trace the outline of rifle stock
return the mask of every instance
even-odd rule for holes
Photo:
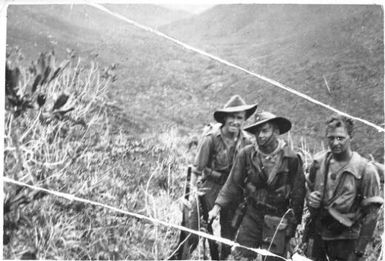
[[[189,253],[189,247],[187,243],[188,242],[183,242],[187,239],[188,233],[184,231],[180,231],[179,242],[178,240],[177,248],[174,252],[174,254],[168,259],[171,260],[182,260],[189,259],[188,255]],[[184,194],[183,196],[185,200],[189,200],[190,190],[190,183],[191,179],[192,167],[188,166],[184,189]],[[183,206],[182,215],[182,220],[181,225],[187,227],[188,218],[190,210],[185,206]]]
[[[185,183],[184,194],[184,198],[187,200],[189,200],[190,188],[191,175],[192,171],[192,166],[188,166],[187,173],[187,175]]]
[[[203,218],[205,222],[206,228],[208,233],[214,235],[212,227],[213,220],[209,221],[208,218],[208,214],[209,210],[204,200],[203,201],[201,197],[199,197],[199,203],[201,206],[203,214]],[[219,260],[218,244],[215,241],[211,240],[208,239],[209,246],[211,258],[213,260]]]
[[[319,234],[317,233],[318,227],[317,217],[320,215],[320,211],[315,209],[313,209],[310,214],[306,221],[304,232],[302,240],[303,243],[306,243],[305,255],[310,258],[314,258],[318,257],[320,251],[321,242],[321,238]]]

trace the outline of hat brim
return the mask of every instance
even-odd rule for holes
[[[255,134],[256,131],[259,126],[268,122],[274,122],[277,126],[281,135],[287,132],[291,129],[292,125],[290,121],[287,119],[283,117],[274,117],[276,118],[267,119],[259,121],[251,125],[247,126],[244,130],[250,133]]]
[[[251,105],[243,105],[239,106],[220,109],[214,112],[214,118],[217,122],[222,123],[223,123],[224,119],[224,117],[228,115],[229,113],[233,113],[245,111],[246,112],[245,119],[245,120],[249,118],[256,110],[258,106],[258,104],[255,104]]]

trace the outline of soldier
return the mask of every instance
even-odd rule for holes
[[[307,203],[311,214],[305,230],[310,233],[305,237],[308,244],[308,255],[316,260],[364,260],[365,249],[373,234],[376,224],[379,209],[382,203],[380,195],[380,186],[378,173],[374,165],[351,149],[351,142],[353,134],[353,121],[345,116],[333,115],[326,123],[326,134],[330,151],[317,155],[310,168]]]
[[[247,105],[243,99],[239,96],[235,94],[226,104],[223,109],[220,109],[214,112],[214,118],[221,126],[214,128],[205,135],[199,145],[198,150],[193,166],[193,174],[191,178],[191,187],[198,191],[199,196],[200,210],[197,206],[196,201],[192,201],[191,207],[191,214],[190,227],[194,229],[198,229],[199,209],[207,223],[208,212],[212,207],[219,191],[225,182],[232,167],[235,156],[241,148],[251,143],[249,135],[242,130],[244,122],[254,113],[257,108],[257,104]],[[231,227],[231,221],[235,206],[229,206],[229,208],[222,209],[220,217],[221,232],[221,236],[229,239],[233,239],[235,235],[236,229]],[[209,241],[211,255],[212,259],[225,259],[231,251],[230,246],[223,246],[219,257],[216,242]],[[192,234],[187,242],[190,254],[198,244],[198,238]],[[211,224],[207,224],[209,232],[212,229]],[[183,254],[183,258],[188,257]]]
[[[215,218],[220,210],[227,207],[233,200],[241,195],[245,196],[247,205],[244,216],[241,222],[236,240],[241,245],[254,248],[265,248],[278,255],[285,257],[287,251],[286,246],[290,238],[295,235],[296,227],[301,221],[305,192],[305,179],[302,166],[302,162],[297,154],[288,147],[284,140],[280,139],[279,135],[285,133],[291,129],[291,122],[287,119],[268,112],[263,112],[257,115],[255,123],[244,129],[256,136],[257,144],[247,146],[239,152],[228,179],[215,201],[215,205],[209,214],[209,218]],[[236,260],[251,260],[257,257],[256,253],[243,248],[235,248],[233,255]],[[276,258],[267,257],[266,260],[275,260]]]

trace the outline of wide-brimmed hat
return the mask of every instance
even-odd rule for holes
[[[245,114],[245,119],[249,118],[255,111],[256,110],[258,105],[257,104],[247,105],[245,101],[238,95],[233,95],[229,100],[224,106],[222,109],[219,109],[214,112],[214,119],[218,122],[223,123],[224,119],[225,116],[230,113],[239,112],[245,111],[246,115]]]
[[[292,124],[291,124],[290,120],[287,119],[283,117],[279,117],[269,112],[262,112],[257,114],[256,115],[255,120],[256,122],[246,127],[244,130],[253,134],[255,134],[257,128],[263,124],[269,122],[274,122],[277,126],[281,135],[287,132],[291,129]]]

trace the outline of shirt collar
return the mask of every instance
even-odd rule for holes
[[[246,139],[247,135],[248,135],[244,130],[240,130],[239,137],[241,139]],[[215,130],[213,134],[217,137],[219,136],[223,137],[222,136],[221,128],[219,128]]]
[[[348,172],[355,176],[357,179],[361,179],[363,171],[362,171],[365,166],[366,166],[365,161],[358,153],[353,151],[352,157],[349,162],[341,171],[346,172]],[[324,162],[326,161],[328,157],[331,153],[331,151],[326,151],[328,152],[323,152],[318,154],[314,157],[318,167],[319,169],[320,165],[321,164],[325,164]]]
[[[362,171],[366,164],[365,163],[364,165],[365,161],[357,152],[353,152],[353,153],[352,157],[347,165],[348,166],[345,166],[343,170],[344,172],[348,172],[354,175],[357,179],[361,179],[363,171]]]
[[[283,157],[290,158],[297,158],[297,154],[293,151],[283,139],[279,139],[279,143],[281,147],[281,150],[283,150]],[[255,143],[254,151],[258,151],[257,143]]]

